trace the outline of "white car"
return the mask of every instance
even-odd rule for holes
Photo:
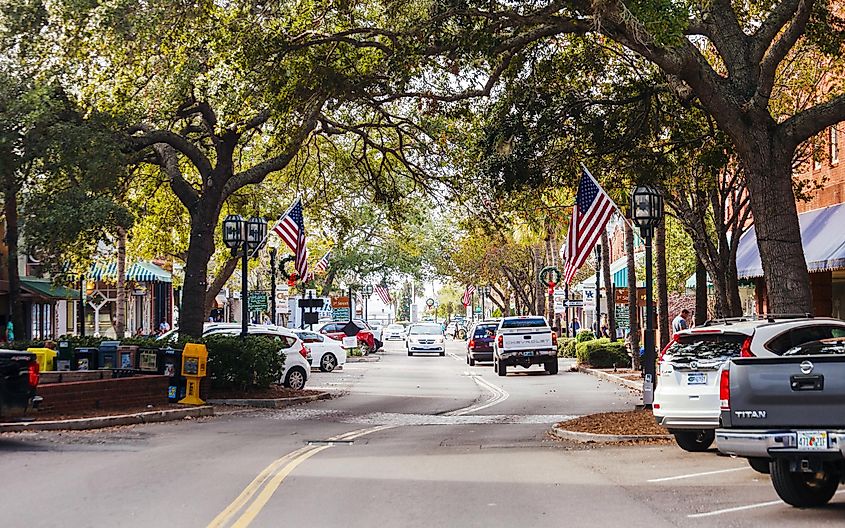
[[[533,365],[539,365],[550,375],[558,374],[559,368],[557,356],[557,337],[543,317],[539,316],[516,316],[503,318],[496,328],[493,346],[493,366],[498,376],[506,376],[508,366],[520,366],[527,369]]]
[[[404,326],[400,324],[390,324],[385,328],[384,333],[384,337],[385,341],[390,340],[404,340],[406,335],[406,330]]]
[[[295,333],[299,337],[310,352],[311,358],[311,366],[319,369],[324,372],[331,372],[337,367],[346,364],[347,352],[338,341],[327,337],[316,332],[303,330],[296,330]]]
[[[445,350],[444,337],[441,325],[433,323],[420,323],[409,326],[406,342],[406,348],[408,356],[412,356],[416,353],[437,353],[441,356],[445,356]]]
[[[773,318],[746,318],[718,321],[676,333],[671,341],[660,354],[658,359],[657,384],[654,395],[653,412],[657,423],[667,428],[682,449],[694,452],[708,450],[714,439],[720,416],[719,382],[721,373],[732,357],[755,357],[778,356],[795,346],[806,342],[829,338],[845,337],[845,322],[829,318]]]
[[[271,325],[261,325],[249,324],[247,334],[267,337],[277,340],[282,344],[281,351],[285,353],[284,370],[280,381],[285,387],[296,390],[303,389],[309,377],[311,366],[310,354],[301,340],[289,329]],[[207,337],[215,335],[241,335],[241,323],[220,323],[208,327],[204,330],[203,337]]]

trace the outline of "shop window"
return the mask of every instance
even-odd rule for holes
[[[839,162],[838,147],[838,129],[836,124],[830,128],[829,137],[829,144],[830,156],[831,164],[836,164]]]

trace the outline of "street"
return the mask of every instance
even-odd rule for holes
[[[463,359],[464,342],[448,341],[447,356],[406,356],[402,342],[389,342],[380,362],[347,364],[341,372],[314,374],[307,388],[323,388],[339,395],[334,399],[281,410],[221,410],[215,418],[84,432],[0,434],[0,523],[3,527],[106,526],[228,526],[389,527],[644,526],[824,526],[841,524],[845,501],[839,494],[828,507],[812,511],[790,508],[779,501],[767,477],[751,471],[744,461],[707,453],[684,453],[674,445],[581,446],[551,439],[546,435],[552,423],[583,414],[632,408],[637,398],[622,388],[581,373],[569,372],[565,362],[557,376],[546,375],[539,368],[514,370],[505,378],[496,377],[489,364],[468,368]]]

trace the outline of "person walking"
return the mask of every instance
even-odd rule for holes
[[[689,324],[688,321],[690,314],[689,310],[683,308],[680,313],[672,322],[672,326],[673,334],[689,328]]]

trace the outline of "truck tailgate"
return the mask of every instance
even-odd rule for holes
[[[32,397],[34,397],[35,392],[29,383],[29,363],[35,360],[35,355],[30,353],[2,350],[0,354],[0,417],[16,416],[25,413]]]
[[[730,427],[748,428],[807,427],[841,427],[845,422],[845,356],[820,356],[767,357],[763,358],[739,358],[732,360],[730,367]]]
[[[501,329],[500,332],[503,337],[503,351],[510,352],[525,350],[541,350],[554,348],[552,343],[550,330],[542,328],[515,328],[513,329]]]

